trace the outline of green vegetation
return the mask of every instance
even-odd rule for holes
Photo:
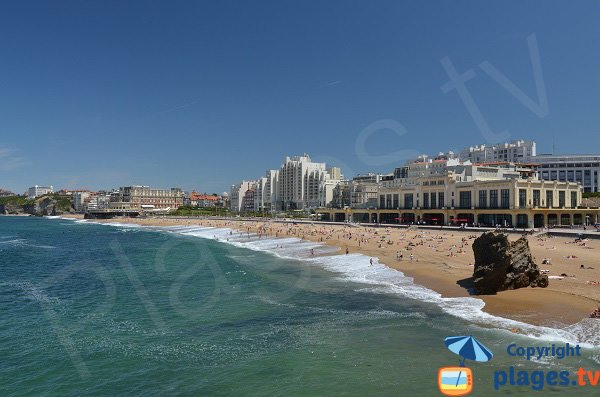
[[[56,194],[51,194],[43,197],[49,197],[53,199],[57,202],[57,209],[64,212],[68,212],[71,208],[71,198],[67,196],[64,196]]]
[[[583,194],[582,192],[582,197],[585,198],[593,198],[600,197],[600,192],[584,192]]]
[[[8,205],[21,206],[32,203],[33,201],[34,200],[29,200],[24,196],[16,195],[14,196],[0,197],[0,204],[4,205]]]

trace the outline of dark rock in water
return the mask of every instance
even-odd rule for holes
[[[532,258],[527,239],[523,237],[511,243],[505,234],[488,232],[483,234],[474,241],[472,246],[475,258],[473,278],[473,284],[476,294],[494,294],[499,291],[521,288],[530,286],[544,288],[548,286],[548,277],[542,274]]]

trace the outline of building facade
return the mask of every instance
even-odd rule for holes
[[[600,183],[600,155],[540,155],[535,158],[535,163],[538,164],[538,170],[540,174],[540,178],[544,180],[564,182],[576,182],[581,184],[584,192],[598,192]]]
[[[342,179],[341,171],[338,167],[327,168],[325,163],[314,163],[306,153],[302,156],[286,157],[278,173],[278,185],[276,201],[274,206],[276,210],[301,210],[328,205],[333,199],[333,190]]]
[[[598,209],[581,208],[582,190],[578,183],[540,180],[533,166],[526,166],[507,163],[494,165],[478,165],[461,163],[455,160],[431,160],[426,162],[417,162],[395,170],[394,177],[383,180],[380,187],[378,209],[369,211],[358,209],[342,212],[318,210],[332,220],[350,220],[356,222],[370,222],[412,224],[419,223],[445,225],[461,224],[526,228],[559,225],[582,225],[597,221]]]
[[[488,145],[484,144],[470,147],[463,150],[458,154],[458,159],[463,162],[470,161],[473,163],[496,162],[530,163],[536,155],[536,142],[532,141],[518,140],[500,144]]]
[[[91,198],[91,192],[87,191],[75,191],[71,193],[72,206],[76,212],[82,212],[86,211],[87,206]]]
[[[333,197],[330,206],[334,208],[343,208],[347,207],[354,208],[376,208],[378,204],[379,185],[384,177],[380,174],[375,174],[371,173],[366,175],[359,175],[350,180],[340,182],[333,190]]]
[[[175,210],[183,205],[183,192],[180,188],[162,189],[154,189],[147,186],[133,185],[134,186],[120,187],[117,194],[111,195],[111,208],[125,209],[135,209],[145,211],[162,210],[160,211],[171,210]]]
[[[31,199],[45,195],[50,194],[54,192],[53,186],[41,186],[35,185],[35,186],[28,188],[28,198]]]
[[[243,202],[246,192],[251,189],[256,189],[257,181],[243,181],[236,185],[232,185],[229,195],[229,207],[231,211],[238,212],[242,211],[243,206]]]

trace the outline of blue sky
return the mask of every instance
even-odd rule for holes
[[[341,166],[345,176],[372,171],[389,172],[411,153],[434,153],[489,141],[490,135],[484,134],[456,90],[444,91],[440,89],[450,80],[441,60],[448,57],[460,75],[470,70],[471,78],[465,84],[484,121],[495,134],[506,130],[510,139],[535,139],[540,152],[551,152],[554,141],[557,153],[599,152],[598,105],[600,97],[599,2],[514,1],[510,2],[446,1],[403,2],[397,1],[155,1],[37,2],[4,3],[0,19],[0,186],[20,192],[32,184],[51,184],[56,187],[100,189],[135,184],[223,192],[235,181],[262,176],[266,169],[278,167],[285,155],[309,153],[314,159]],[[535,113],[480,66],[483,62],[493,66],[536,104],[540,104],[528,36],[536,40],[547,107]]]

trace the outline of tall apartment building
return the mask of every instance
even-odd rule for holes
[[[154,189],[147,186],[134,185],[119,188],[118,193],[111,196],[111,207],[123,209],[134,209],[150,211],[153,210],[163,210],[176,209],[183,205],[183,192],[180,188],[162,189]]]
[[[538,166],[540,178],[544,180],[564,182],[579,182],[583,187],[584,192],[598,192],[600,183],[600,155],[552,155],[544,154],[536,157],[534,161]]]
[[[35,186],[28,188],[28,198],[31,199],[42,196],[48,194],[54,193],[53,186],[41,186],[35,185]]]
[[[470,161],[473,163],[506,162],[519,163],[531,163],[536,155],[536,144],[534,141],[517,140],[500,144],[488,145],[484,144],[470,147],[463,150],[457,156],[460,161]]]
[[[85,211],[90,200],[92,195],[90,191],[74,191],[71,196],[72,204],[76,212],[83,212]]]
[[[278,186],[275,210],[292,210],[313,208],[321,206],[327,206],[333,199],[333,190],[342,179],[341,171],[338,167],[327,168],[325,163],[314,163],[306,153],[302,156],[286,157],[278,173]]]

